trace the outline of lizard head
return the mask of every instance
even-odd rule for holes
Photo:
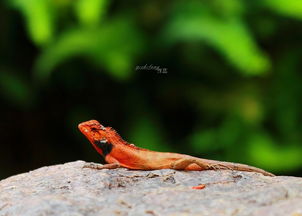
[[[78,125],[79,130],[82,132],[91,143],[94,147],[101,155],[105,156],[111,152],[112,148],[111,140],[115,135],[115,131],[109,127],[105,127],[95,120],[88,120],[90,121],[83,122]]]

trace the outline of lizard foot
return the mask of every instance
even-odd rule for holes
[[[212,170],[234,170],[232,168],[226,165],[220,164],[209,164],[208,166],[207,164],[207,169]]]

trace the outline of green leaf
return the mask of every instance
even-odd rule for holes
[[[265,134],[259,133],[260,134],[255,134],[251,136],[248,143],[248,147],[247,151],[249,156],[250,161],[254,163],[257,166],[279,172],[285,171],[294,170],[302,166],[301,156],[302,154],[302,150],[301,146],[297,145],[293,145],[288,144],[285,146],[279,146],[274,142],[272,138]]]
[[[285,0],[287,1],[281,0],[265,0],[263,3],[270,8],[275,11],[281,14],[292,17],[298,19],[302,19],[302,1],[300,0]]]
[[[140,118],[135,121],[132,122],[135,123],[131,126],[130,137],[131,142],[140,147],[152,150],[159,151],[171,151],[171,150],[165,142],[164,142],[162,130],[161,131],[157,121],[146,116],[141,116]]]
[[[254,96],[252,92],[251,93],[252,88],[251,90],[241,89],[241,92],[237,94],[237,97],[235,102],[233,105],[233,112],[235,112],[246,124],[253,125],[257,125],[261,123],[264,117],[264,107],[259,96],[255,94]],[[257,86],[253,87],[257,89]]]
[[[37,80],[47,80],[56,67],[60,64],[75,56],[81,56],[87,58],[101,68],[105,68],[114,77],[119,80],[124,80],[130,77],[134,71],[134,63],[136,58],[141,52],[143,47],[142,36],[138,31],[132,21],[127,17],[121,17],[107,23],[101,28],[77,28],[63,33],[54,43],[49,45],[37,60],[35,73]],[[125,37],[127,40],[125,43]]]
[[[241,14],[245,10],[243,1],[239,0],[212,0],[210,1],[205,1],[205,4],[209,4],[209,5],[214,7],[215,11],[217,11],[223,15],[226,16],[237,16]]]
[[[14,0],[12,3],[14,7],[18,9],[24,15],[27,26],[27,29],[32,40],[38,45],[43,45],[49,43],[53,39],[55,26],[54,21],[55,13],[54,6],[51,0]]]
[[[195,152],[201,153],[214,151],[220,148],[219,143],[217,146],[217,131],[213,129],[210,129],[202,131],[197,131],[190,135],[189,142],[192,149]]]
[[[107,0],[77,0],[74,5],[76,14],[80,22],[84,25],[90,26],[94,26],[100,22],[105,14],[107,8],[108,2]]]
[[[215,152],[223,150],[229,154],[229,148],[233,152],[239,153],[241,149],[234,149],[237,142],[240,137],[241,128],[241,122],[235,118],[230,116],[225,119],[219,127],[210,129],[198,130],[193,133],[192,134],[189,139],[189,142],[192,148],[195,152],[204,153]]]
[[[258,75],[267,72],[270,67],[270,62],[266,55],[260,50],[248,29],[244,23],[240,18],[236,17],[222,18],[210,12],[209,9],[199,2],[195,1],[191,1],[179,5],[176,9],[168,25],[164,34],[167,42],[172,44],[181,41],[189,41],[199,40],[211,46],[221,53],[226,59],[240,70],[243,74],[250,75]]]
[[[283,136],[283,140],[287,140],[291,142],[300,138],[300,130],[299,125],[301,125],[301,107],[302,109],[301,98],[302,87],[301,85],[302,79],[300,73],[300,66],[301,58],[298,49],[297,51],[285,52],[284,53],[281,58],[279,58],[276,64],[275,76],[274,85],[273,91],[275,92],[273,103],[271,105],[275,113],[274,121],[276,122],[276,126],[279,130],[280,135]]]

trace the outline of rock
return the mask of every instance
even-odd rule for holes
[[[26,173],[10,177],[0,181],[0,216],[16,215],[29,216],[47,215],[74,216],[84,215],[91,216],[97,215],[108,216],[115,215],[119,216],[128,215],[145,215],[156,216],[160,215],[177,216],[190,215],[217,216],[221,215],[244,216],[256,215],[275,216],[302,216],[302,178],[281,176],[275,177],[269,177],[256,173],[232,171],[213,171],[191,172],[170,170],[142,171],[134,171],[121,168],[113,170],[95,170],[82,167],[87,163],[81,160],[60,165],[45,167]],[[205,183],[206,188],[199,190],[192,189],[190,187]]]

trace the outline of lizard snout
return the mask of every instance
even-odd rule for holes
[[[98,122],[99,121],[93,120],[88,120],[90,121],[86,121],[79,124],[78,127],[81,132],[85,134],[86,132],[86,134],[92,131],[105,130],[105,127]]]

